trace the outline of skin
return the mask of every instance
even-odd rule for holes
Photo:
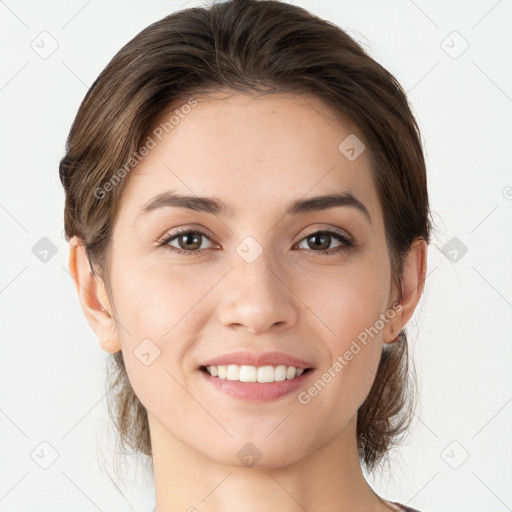
[[[384,344],[392,342],[412,315],[422,293],[426,270],[426,242],[416,239],[405,262],[401,309],[307,406],[300,403],[295,392],[270,402],[245,402],[218,391],[204,380],[197,367],[214,356],[242,349],[258,351],[279,350],[313,363],[317,377],[327,370],[365,328],[369,327],[398,300],[398,291],[393,288],[382,212],[365,153],[350,162],[337,147],[354,130],[334,117],[313,97],[285,95],[253,96],[236,94],[204,97],[129,175],[113,230],[110,265],[111,297],[100,277],[92,276],[83,246],[76,237],[70,241],[70,267],[86,317],[105,351],[112,353],[122,350],[131,384],[148,413],[152,442],[157,511],[285,511],[353,512],[393,510],[389,503],[379,498],[364,479],[357,453],[356,434],[357,411],[370,391]],[[171,207],[158,209],[136,220],[138,213],[149,200],[165,190],[220,199],[237,212],[231,217]],[[349,191],[367,207],[372,223],[355,207],[346,206],[283,217],[285,206],[293,200],[342,190]],[[198,229],[207,234],[193,255],[175,255],[157,242],[180,226]],[[307,245],[310,232],[324,229],[338,230],[355,240],[356,246],[329,255]],[[148,337],[161,353],[149,366],[142,364],[132,351]],[[252,236],[264,251],[250,264],[235,251],[246,236]],[[236,454],[249,441],[263,454],[255,466],[246,468]],[[334,236],[325,243],[331,250],[341,244]],[[178,237],[170,244],[180,249]]]

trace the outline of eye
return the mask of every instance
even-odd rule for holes
[[[196,230],[184,229],[173,233],[168,236],[159,245],[164,246],[172,252],[178,254],[182,254],[193,255],[201,250],[211,246],[204,247],[202,242],[209,239],[203,232]],[[171,244],[176,242],[177,247]]]
[[[342,234],[331,230],[318,230],[308,235],[298,244],[300,248],[303,249],[300,245],[305,242],[310,249],[314,249],[313,252],[319,252],[323,254],[331,254],[345,251],[354,245],[352,241],[349,238]],[[333,239],[337,240],[340,244],[333,248],[329,248]]]
[[[197,255],[203,250],[211,247],[211,242],[209,237],[204,233],[198,230],[186,229],[182,229],[172,233],[165,237],[159,245],[164,247],[173,253],[183,255]],[[317,230],[305,236],[297,246],[302,250],[306,248],[313,249],[311,252],[315,252],[328,255],[341,252],[347,250],[354,245],[353,241],[343,234],[330,230]],[[333,249],[331,246],[333,239],[339,243]],[[206,239],[210,242],[206,247],[202,244]],[[300,247],[305,242],[308,247]]]

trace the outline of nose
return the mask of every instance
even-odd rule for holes
[[[295,325],[299,316],[299,308],[300,302],[292,291],[293,285],[290,277],[286,275],[281,266],[277,265],[274,259],[271,264],[269,256],[264,251],[255,261],[249,263],[240,258],[233,263],[233,267],[224,280],[218,290],[221,300],[218,312],[222,325],[232,328],[243,329],[250,333],[255,334],[273,329],[283,329]]]

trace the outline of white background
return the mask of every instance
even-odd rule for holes
[[[512,156],[512,4],[511,0],[453,1],[399,0],[387,1],[294,1],[344,28],[399,80],[408,94],[424,138],[431,201],[436,227],[430,251],[426,292],[408,328],[420,384],[420,402],[415,425],[403,446],[393,454],[391,468],[369,480],[378,494],[428,512],[500,512],[512,509],[512,371],[512,274],[511,270]],[[151,474],[133,469],[125,484],[115,483],[105,401],[104,370],[106,357],[84,318],[67,268],[68,248],[62,235],[64,196],[58,176],[58,164],[63,155],[65,140],[81,100],[101,70],[121,47],[147,25],[184,6],[203,5],[199,2],[129,1],[4,1],[0,2],[1,37],[0,94],[1,163],[0,218],[1,227],[0,278],[0,511],[21,512],[151,511],[154,503]],[[30,46],[46,30],[59,44],[57,51],[44,60]],[[56,245],[57,253],[43,264],[31,250],[45,236]],[[468,251],[456,262],[445,246],[454,236]],[[58,451],[58,459],[46,470],[38,465],[52,462],[52,450]]]

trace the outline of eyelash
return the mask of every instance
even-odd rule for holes
[[[170,242],[180,237],[181,236],[189,234],[204,237],[211,241],[209,237],[204,233],[198,230],[182,228],[165,237],[159,244],[159,247],[163,247],[173,254],[191,256],[195,256],[204,250],[186,250],[177,248],[169,245]],[[330,230],[316,230],[304,236],[299,242],[299,244],[303,241],[315,235],[326,234],[338,240],[341,244],[337,248],[318,251],[311,250],[306,251],[326,255],[331,255],[341,253],[348,250],[354,246],[353,241],[340,233]]]

